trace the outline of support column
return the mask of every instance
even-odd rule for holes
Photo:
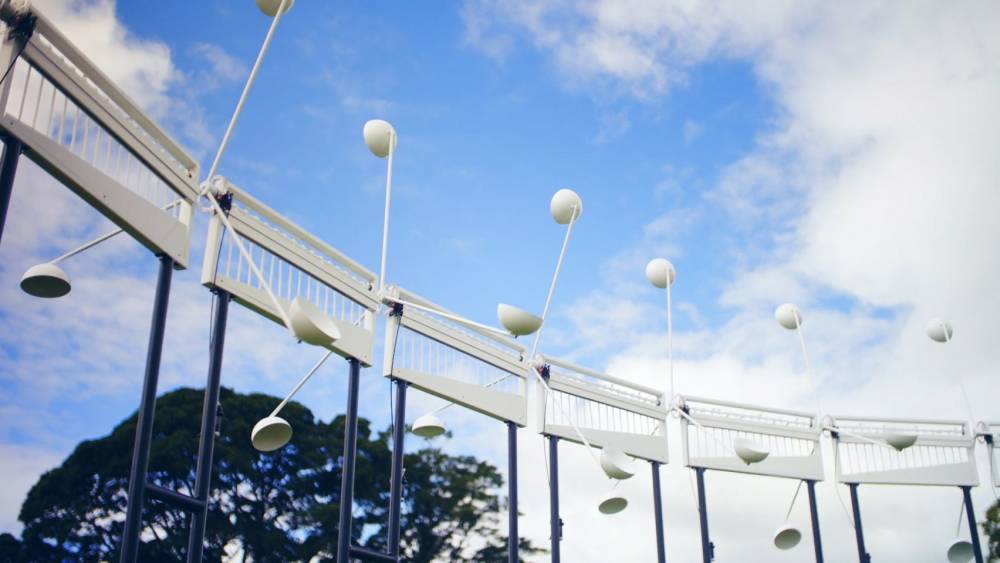
[[[12,135],[8,135],[5,140],[5,144],[3,154],[2,161],[0,161],[0,237],[2,237],[7,213],[10,201],[19,158],[23,149],[23,145],[20,140]]]
[[[970,535],[976,563],[984,563],[982,551],[980,542],[979,533],[976,523],[974,509],[971,494],[971,486],[962,486],[965,507],[967,516]]]
[[[862,523],[861,519],[857,489],[859,483],[848,483],[850,491],[853,514],[854,514],[854,527],[856,535],[856,539],[859,559],[860,563],[870,563],[871,558],[867,552],[865,547]]]
[[[651,461],[654,504],[655,528],[655,534],[657,545],[657,559],[658,563],[665,563],[665,546],[663,522],[663,517],[662,498],[660,476],[660,463],[655,461]]]
[[[551,559],[552,563],[559,563],[561,559],[560,550],[560,544],[562,532],[562,523],[559,511],[559,491],[558,468],[558,442],[559,438],[555,436],[548,436],[549,443],[550,481],[549,485],[550,495],[550,509]]]
[[[518,563],[519,559],[518,505],[517,460],[517,424],[507,421],[508,439],[508,494],[509,498],[508,507],[508,563]]]
[[[714,558],[714,545],[710,540],[708,524],[707,509],[704,481],[704,468],[696,467],[694,469],[696,473],[697,488],[702,546],[703,560],[704,563],[710,563]]]
[[[221,383],[221,373],[230,294],[221,290],[215,290],[215,313],[213,318],[209,369],[204,398],[195,485],[194,498],[203,503],[203,509],[191,515],[187,559],[188,563],[201,563],[203,556],[203,546],[208,512],[211,475],[213,465],[214,449],[219,408],[219,399]]]
[[[159,256],[160,265],[156,288],[141,400],[138,415],[128,489],[127,508],[120,559],[124,563],[136,562],[142,525],[142,516],[155,409],[158,380],[173,267],[173,261],[168,256]]]
[[[809,501],[815,557],[817,563],[823,563],[823,556],[820,529],[815,491],[815,486],[816,482],[812,480],[806,480]]]
[[[360,364],[357,359],[349,358],[349,367],[348,402],[346,416],[339,518],[339,525],[336,562],[345,563],[349,561],[351,542],[354,477],[356,458],[356,449],[358,422],[358,402],[360,371]]]
[[[390,497],[389,518],[389,528],[387,542],[388,553],[398,559],[400,548],[400,530],[403,475],[403,463],[404,459],[406,391],[408,385],[406,381],[395,379],[395,385],[396,399],[393,428],[393,440]]]

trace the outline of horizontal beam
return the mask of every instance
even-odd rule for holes
[[[192,513],[199,513],[204,510],[206,503],[203,501],[187,495],[160,486],[152,483],[147,483],[146,488],[147,492],[151,498],[164,502],[173,506]]]
[[[350,555],[363,560],[374,561],[380,561],[396,563],[399,561],[398,558],[387,554],[359,546],[350,546]]]

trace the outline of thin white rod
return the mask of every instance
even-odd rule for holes
[[[698,421],[693,418],[687,413],[683,409],[676,407],[671,407],[671,411],[675,412],[679,415],[684,418],[697,427],[702,430],[704,430],[704,426]]]
[[[318,370],[333,353],[333,351],[329,349],[322,357],[297,384],[292,390],[271,413],[270,417],[276,416],[283,408],[297,393],[305,384]]]
[[[957,372],[960,389],[967,412],[967,415],[969,420],[970,430],[975,427],[975,419],[971,404],[964,381],[964,377],[962,376],[961,372]],[[950,344],[950,336],[947,324],[942,322],[942,329],[947,344]]]
[[[822,426],[823,429],[840,434],[866,442],[879,446],[895,450],[895,448],[887,443],[876,440],[863,435],[830,426]]]
[[[206,179],[210,181],[216,174],[219,164],[227,146],[236,123],[242,111],[256,77],[282,15],[286,4],[290,0],[282,0],[269,28],[250,74],[242,92],[235,110],[232,116],[208,173]],[[207,187],[203,189],[202,196],[207,192]]]
[[[380,273],[379,278],[379,289],[380,295],[384,288],[386,276],[388,239],[389,234],[390,212],[391,195],[393,168],[393,162],[395,143],[395,132],[390,128],[389,137],[389,148],[387,160],[386,191],[385,197],[384,216],[382,240]]]
[[[674,365],[672,347],[672,279],[670,279],[670,273],[668,270],[667,299],[667,312],[668,334],[668,351],[670,394],[669,401],[673,401],[675,389],[674,370]]]
[[[294,334],[290,318],[281,303],[272,291],[270,286],[246,249],[243,244],[242,238],[232,226],[228,218],[227,214],[223,211],[214,197],[207,197],[210,204],[232,238],[240,254],[247,263],[249,268],[264,290],[287,329]]]
[[[97,245],[123,232],[123,229],[120,228],[107,233],[68,252],[60,256],[49,262],[51,264],[57,264]],[[163,208],[164,210],[168,210],[181,203],[182,200],[176,200]]]
[[[535,335],[530,355],[528,356],[529,360],[533,360],[535,356],[545,324],[551,303],[552,298],[556,287],[565,255],[574,225],[577,220],[576,210],[578,206],[574,205],[572,208],[571,217],[563,243],[552,280],[548,292],[543,310],[541,325]]]
[[[500,330],[491,326],[483,324],[455,315],[441,311],[437,309],[421,305],[394,297],[390,296],[383,296],[386,300],[419,310],[431,313],[450,320],[482,330],[506,337],[509,337],[509,333]]]
[[[799,480],[795,493],[788,509],[786,513],[785,522],[788,522],[798,496],[802,486],[803,482],[802,480]]]
[[[564,411],[559,401],[552,401],[556,408],[559,409],[564,416],[570,423],[574,431],[581,442],[585,445],[588,452],[596,464],[600,467],[600,461],[593,450],[594,448],[588,439],[584,435],[577,424],[575,418]],[[546,400],[552,390],[538,371],[539,370],[529,367],[529,371],[533,373],[537,381],[546,392],[546,397],[542,400]]]
[[[796,329],[805,367],[807,377],[811,386],[817,402],[817,411],[819,415],[823,413],[822,402],[818,384],[814,375],[808,355],[803,332],[800,315],[796,314],[795,318],[796,324]]]

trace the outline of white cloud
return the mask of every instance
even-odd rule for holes
[[[806,334],[827,411],[870,415],[967,418],[957,385],[959,376],[967,382],[976,418],[1000,418],[995,377],[1000,355],[991,341],[1000,330],[1000,297],[991,285],[1000,274],[1000,256],[994,248],[1000,237],[1000,162],[993,154],[1000,141],[1000,7],[990,2],[885,4],[850,2],[671,2],[635,0],[580,3],[524,2],[479,5],[494,15],[494,34],[527,35],[565,73],[584,84],[630,94],[643,102],[666,94],[698,70],[698,64],[720,57],[747,61],[777,106],[776,117],[751,151],[732,163],[698,209],[723,208],[730,239],[728,281],[718,303],[732,320],[701,331],[676,335],[678,386],[685,392],[778,406],[815,408],[806,379],[793,336],[780,330],[769,316],[779,302],[796,301],[805,308]],[[883,561],[939,561],[954,529],[959,497],[955,491],[864,488],[861,498],[871,553]],[[733,479],[712,475],[723,487],[709,491],[714,536],[720,556],[751,560],[807,560],[807,548],[780,555],[767,544],[768,528],[759,524],[769,512],[778,525],[783,501],[766,501],[780,485],[764,479]],[[608,362],[611,370],[649,384],[663,383],[665,345],[658,326],[636,319],[625,339],[634,343]],[[590,295],[571,307],[576,325],[617,327],[618,312],[659,303],[659,295],[607,274],[601,294],[615,294],[616,302],[596,303]],[[699,553],[691,503],[668,492],[667,514],[684,522],[667,537],[668,559],[695,560]],[[852,560],[852,536],[833,496],[820,499],[828,560]],[[624,560],[650,559],[649,532],[630,532],[644,522],[630,520],[613,531]],[[927,318],[943,315],[965,331],[948,346],[936,345],[922,334]],[[622,257],[660,255],[644,240],[608,263],[607,271],[619,272]],[[570,560],[602,560],[592,542],[579,541]],[[605,524],[587,521],[580,537],[609,537]],[[700,280],[687,280],[680,270],[674,296],[681,300]],[[592,336],[562,340],[563,346],[594,346]],[[975,491],[979,509],[994,499],[985,487]],[[683,482],[683,470],[667,469]]]

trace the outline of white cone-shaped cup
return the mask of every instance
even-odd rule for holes
[[[628,506],[628,500],[623,496],[613,491],[601,500],[598,507],[599,511],[603,514],[610,515],[622,512]]]
[[[676,276],[676,271],[671,262],[663,258],[657,258],[650,261],[645,268],[645,274],[648,280],[655,286],[662,289],[672,284]]]
[[[951,544],[947,552],[947,558],[950,563],[967,563],[973,560],[974,556],[974,551],[971,542],[963,539],[956,539]]]
[[[502,326],[513,335],[518,336],[530,335],[538,330],[543,322],[542,318],[517,307],[503,303],[497,305],[497,316]]]
[[[559,224],[568,224],[572,220],[578,219],[582,213],[582,201],[578,194],[572,190],[568,189],[559,189],[553,196],[550,202],[550,213],[554,220]]]
[[[786,303],[779,306],[775,311],[775,318],[782,327],[791,330],[795,330],[802,324],[803,320],[801,313],[798,307],[790,303]]]
[[[736,438],[733,443],[736,454],[743,462],[749,465],[755,463],[761,462],[768,457],[770,452],[766,447],[744,438]]]
[[[397,136],[393,126],[384,120],[378,119],[374,119],[366,122],[363,128],[363,135],[366,145],[373,154],[381,158],[385,158],[389,153],[391,148],[394,151],[397,143]]]
[[[445,433],[446,428],[442,420],[432,414],[426,414],[415,420],[411,428],[413,434],[425,438],[431,438],[439,436]]]
[[[270,17],[276,16],[281,5],[281,0],[256,0],[256,3],[259,9],[266,15]],[[289,11],[294,3],[294,0],[287,0],[282,15],[283,15]]]
[[[891,446],[898,451],[902,451],[912,446],[917,440],[917,436],[913,434],[897,433],[886,433],[884,436],[884,440]]]
[[[634,460],[617,447],[611,446],[603,448],[600,458],[600,465],[609,478],[621,480],[631,478],[636,472]]]
[[[58,265],[50,263],[43,263],[31,267],[25,273],[20,282],[21,289],[32,296],[44,298],[54,298],[63,296],[69,293],[71,289],[69,277]]]
[[[801,539],[802,535],[799,529],[787,524],[779,528],[775,533],[773,537],[773,542],[776,548],[783,550],[788,550],[797,546]]]
[[[929,338],[937,342],[947,342],[953,337],[953,330],[951,324],[939,318],[930,319],[926,327],[926,332]]]
[[[251,440],[254,448],[263,452],[269,452],[279,449],[288,443],[292,435],[292,429],[289,423],[281,417],[275,416],[269,416],[260,420],[254,427],[251,434]]]
[[[298,340],[318,346],[328,346],[341,337],[341,333],[334,321],[309,301],[298,296],[293,300],[289,310],[289,314],[293,332]]]

